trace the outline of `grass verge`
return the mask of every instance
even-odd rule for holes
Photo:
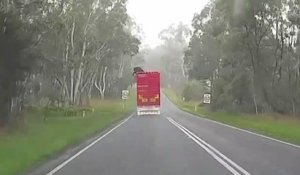
[[[43,112],[42,110],[35,110],[27,114],[26,128],[21,131],[17,131],[10,133],[0,135],[0,175],[11,175],[20,173],[59,152],[73,145],[78,144],[89,136],[102,131],[114,123],[129,115],[134,109],[134,97],[131,97],[127,104],[126,110],[123,111],[121,101],[112,100],[98,101],[93,101],[92,104],[95,110],[86,113],[85,117],[80,116],[71,116],[65,117],[64,111],[56,111],[53,113],[49,113],[46,121],[42,118]]]
[[[278,139],[300,145],[300,120],[295,118],[279,116],[275,114],[271,115],[272,114],[263,114],[259,115],[243,114],[223,112],[215,112],[211,111],[206,107],[199,107],[195,108],[198,102],[184,102],[178,94],[174,91],[170,89],[165,89],[164,92],[173,103],[177,106],[184,111],[206,118],[226,124],[258,133]]]

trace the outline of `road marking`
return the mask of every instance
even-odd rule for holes
[[[204,120],[221,125],[240,131],[250,134],[267,139],[283,144],[288,145],[292,147],[300,149],[300,145],[293,144],[288,142],[277,139],[261,134],[256,133],[248,130],[239,128],[226,124],[216,121],[206,118],[204,118],[200,116],[197,116],[188,112],[184,111],[180,109],[165,95],[167,100],[177,109],[182,112],[191,116],[198,119]],[[201,115],[204,116],[206,115]]]
[[[51,171],[48,173],[46,174],[49,175],[54,175],[56,173],[65,166],[77,157],[83,153],[94,145],[101,140],[107,136],[115,130],[125,123],[131,118],[135,115],[133,114],[131,115],[127,118],[124,120],[119,124],[107,132],[103,135],[87,146],[71,157],[59,165]]]
[[[238,169],[240,171],[246,175],[250,175],[250,173],[245,170],[230,159],[217,150],[217,149],[210,145],[202,139],[198,137],[198,136],[187,129],[178,123],[176,122],[178,125],[184,129],[190,134],[206,146],[212,150],[220,156],[227,161],[232,165]],[[175,122],[173,119],[172,120]]]
[[[236,169],[238,170],[245,175],[252,175],[234,162],[219,151],[200,138],[196,135],[178,123],[171,118],[168,117],[167,119],[174,125],[178,128],[196,143],[200,146],[216,160],[221,164],[234,175],[241,175]]]
[[[298,145],[287,142],[273,138],[265,135],[256,133],[248,130],[239,128],[226,124],[216,121],[206,118],[204,118],[200,116],[196,116],[187,112],[183,111],[181,111],[195,118],[208,121],[213,123],[225,126],[230,128],[233,129],[244,132],[250,134],[260,137],[267,139],[287,145],[300,149],[300,145]]]

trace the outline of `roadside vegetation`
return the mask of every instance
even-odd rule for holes
[[[300,15],[299,11],[300,5],[299,1],[289,0],[256,0],[248,1],[210,0],[204,8],[195,14],[192,22],[192,31],[181,24],[171,26],[160,33],[161,45],[147,52],[145,64],[149,67],[158,67],[162,75],[162,86],[166,88],[165,92],[171,100],[183,110],[224,123],[256,132],[293,143],[300,144],[300,63],[300,46],[299,37]],[[211,93],[211,103],[208,107],[202,104],[203,94]]]
[[[69,109],[65,108],[37,109],[32,109],[26,112],[26,128],[11,129],[10,131],[2,132],[0,135],[0,150],[4,150],[0,152],[0,174],[11,175],[25,171],[29,168],[38,164],[44,160],[50,158],[68,148],[77,144],[78,144],[90,136],[92,136],[102,131],[113,124],[128,116],[133,112],[135,104],[135,99],[132,95],[130,99],[127,103],[126,108],[127,109],[123,110],[121,100],[107,100],[101,101],[95,100],[91,101],[91,106],[87,108],[75,108]],[[47,116],[45,119],[45,113]]]
[[[50,1],[22,0],[6,0],[0,2],[0,175],[16,174],[57,153],[81,141],[85,138],[106,128],[130,113],[133,109],[132,100],[124,112],[120,100],[121,92],[133,84],[132,70],[136,62],[141,62],[143,58],[136,56],[139,52],[140,42],[136,25],[127,12],[127,1],[111,0],[100,1],[96,0],[54,0]]]
[[[178,106],[182,110],[199,116],[200,117],[206,118],[226,124],[258,133],[278,139],[286,141],[300,145],[300,120],[297,118],[289,116],[285,116],[273,113],[267,114],[260,114],[260,115],[240,113],[220,111],[212,111],[210,106],[206,106],[199,104],[202,102],[193,100],[188,102],[184,101],[180,93],[178,93],[171,89],[164,89],[164,92],[170,100]]]
[[[89,105],[90,100],[98,95],[102,99],[114,97],[118,97],[122,90],[128,88],[133,82],[132,72],[134,65],[133,60],[137,62],[142,58],[133,59],[139,52],[140,41],[137,32],[134,32],[137,26],[127,13],[127,1],[111,0],[100,1],[96,0],[80,0],[76,1],[70,0],[41,1],[29,0],[6,0],[0,3],[0,110],[0,129],[10,127],[14,122],[14,118],[21,115],[26,106],[39,106],[44,105],[55,107],[70,108]]]
[[[300,1],[290,0],[259,0],[243,1],[221,0],[210,0],[202,11],[194,15],[192,23],[193,29],[193,33],[188,46],[185,52],[184,61],[189,77],[189,79],[204,80],[210,81],[212,97],[213,102],[212,107],[217,110],[235,111],[240,112],[261,114],[262,113],[276,113],[284,115],[300,116],[300,66],[299,62],[300,54],[299,30],[300,22]]]

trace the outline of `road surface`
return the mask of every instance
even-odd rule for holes
[[[110,132],[100,138],[80,152],[50,171],[47,175],[157,175],[245,175],[300,175],[300,148],[282,143],[239,130],[214,122],[196,117],[181,111],[177,108],[168,100],[164,96],[162,106],[162,113],[160,117],[150,116],[133,116],[116,127]]]

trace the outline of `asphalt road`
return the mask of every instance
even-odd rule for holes
[[[300,175],[300,148],[282,143],[239,130],[188,114],[179,110],[168,100],[165,97],[162,101],[162,112],[161,116],[134,116],[117,126],[110,132],[100,138],[91,145],[51,171],[48,175],[157,175],[228,175],[232,174],[237,175]]]

